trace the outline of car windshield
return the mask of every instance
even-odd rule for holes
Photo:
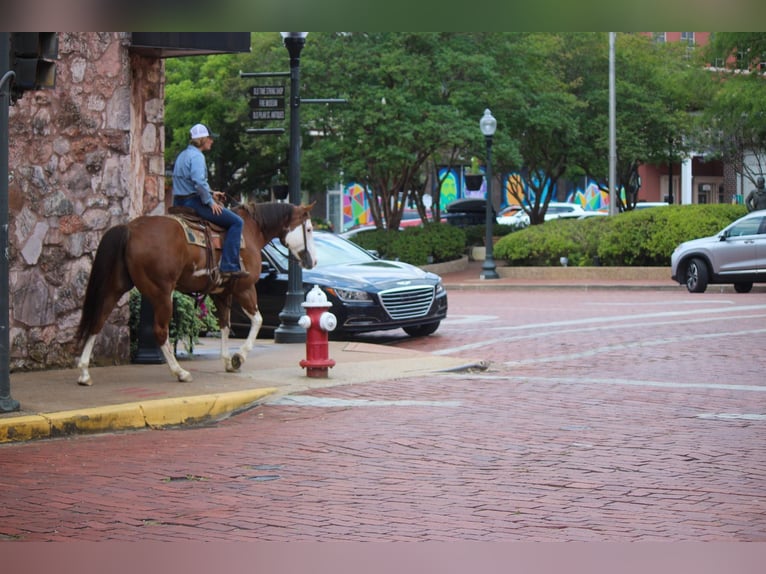
[[[340,264],[355,264],[372,262],[376,260],[374,256],[354,243],[329,233],[316,232],[314,236],[317,253],[317,268]],[[268,244],[268,252],[279,266],[285,270],[288,266],[288,250],[278,240],[274,240]]]

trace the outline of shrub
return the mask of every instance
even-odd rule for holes
[[[398,231],[376,230],[357,235],[352,240],[366,249],[376,251],[381,258],[403,261],[417,266],[459,259],[465,251],[466,237],[465,232],[461,229],[444,223],[428,223],[421,227],[409,227]]]
[[[215,316],[216,307],[208,295],[197,307],[195,299],[190,296],[174,291],[173,296],[173,314],[169,329],[169,336],[176,355],[178,342],[181,341],[188,353],[193,353],[194,347],[199,341],[199,334],[203,332],[218,331],[220,327]],[[130,316],[129,320],[130,334],[130,349],[131,359],[135,356],[138,346],[138,334],[140,319],[141,295],[135,287],[129,294]]]
[[[541,225],[532,226],[504,236],[497,243],[494,250],[496,258],[505,260],[512,265],[560,265],[560,257],[568,257],[570,265],[587,265],[598,264],[612,266],[666,266],[670,264],[670,257],[676,245],[687,240],[712,235],[747,212],[742,205],[719,204],[715,205],[678,205],[625,212],[612,217],[595,217],[583,219],[569,219],[553,220]]]

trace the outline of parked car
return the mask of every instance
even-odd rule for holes
[[[425,336],[434,333],[447,315],[448,303],[447,293],[439,276],[406,263],[380,259],[352,242],[332,233],[318,231],[314,233],[318,262],[314,269],[302,271],[304,297],[315,284],[323,290],[332,306],[329,310],[337,317],[337,326],[331,337],[340,338],[352,334],[383,330],[403,329],[409,336]],[[284,309],[288,275],[288,252],[277,240],[266,245],[262,251],[263,269],[256,285],[260,311],[263,317],[263,331],[268,332],[280,325],[279,313]],[[244,337],[248,332],[251,322],[236,303],[232,309],[231,320],[233,336]]]
[[[454,201],[446,206],[443,220],[452,225],[459,227],[464,227],[474,225],[481,225],[486,223],[486,201],[482,198],[462,198]],[[494,209],[491,209],[490,217],[495,217]]]
[[[545,221],[564,218],[580,218],[588,213],[578,204],[566,202],[555,202],[551,201],[548,206],[544,216]],[[514,214],[497,219],[498,223],[520,227],[527,227],[530,223],[529,215],[522,209],[518,209]]]
[[[684,242],[677,246],[671,257],[671,273],[672,279],[687,287],[688,291],[694,293],[703,293],[709,284],[733,284],[736,291],[740,293],[750,292],[754,282],[766,282],[766,210],[752,212],[735,221],[716,235]]]
[[[664,207],[670,205],[666,202],[652,202],[638,201],[635,206],[634,209],[638,210],[656,207]]]

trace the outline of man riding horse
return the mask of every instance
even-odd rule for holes
[[[200,217],[226,229],[219,267],[222,279],[235,279],[249,276],[248,270],[241,270],[239,252],[244,219],[218,202],[226,196],[223,192],[211,190],[207,180],[207,166],[203,152],[209,151],[213,144],[213,135],[205,125],[197,123],[190,130],[190,143],[176,158],[173,174],[173,205],[192,208]]]

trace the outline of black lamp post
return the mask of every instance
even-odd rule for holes
[[[486,230],[485,241],[485,257],[480,276],[481,279],[495,279],[499,278],[493,256],[493,219],[492,192],[492,169],[491,156],[492,138],[496,130],[497,123],[489,109],[485,109],[484,114],[480,121],[480,129],[485,137],[487,153],[486,164],[485,226]]]
[[[295,205],[300,204],[300,96],[299,92],[300,78],[300,54],[305,42],[308,32],[280,32],[290,57],[290,110],[289,143],[288,178],[288,201]],[[303,311],[301,304],[303,300],[302,271],[297,260],[290,256],[288,267],[288,286],[286,295],[285,306],[279,315],[281,323],[275,331],[274,338],[275,343],[301,343],[306,341],[306,331],[298,323]]]
[[[9,282],[8,238],[9,204],[9,181],[8,166],[9,150],[8,137],[10,94],[10,84],[15,74],[9,70],[10,64],[10,34],[3,31],[0,35],[0,71],[3,75],[0,79],[0,414],[20,410],[20,403],[11,397],[10,380],[10,348],[9,325],[10,321]]]

